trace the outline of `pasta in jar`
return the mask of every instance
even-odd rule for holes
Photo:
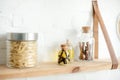
[[[31,38],[27,39],[29,38],[24,38],[26,35],[28,36],[26,37],[32,37],[30,36],[34,37],[33,35],[26,33],[9,33],[10,35],[8,36],[15,36],[10,38],[10,40],[8,37],[7,48],[7,65],[8,67],[19,68],[34,67],[37,63],[37,40],[36,42],[37,38],[33,38],[33,39]],[[22,36],[23,38],[19,38],[21,37],[22,34],[24,36]],[[17,36],[18,38],[16,38]]]

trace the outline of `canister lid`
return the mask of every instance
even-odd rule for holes
[[[82,30],[84,33],[88,33],[90,31],[90,27],[88,26],[84,26],[83,25]]]
[[[66,47],[68,45],[64,44],[61,44],[61,47]]]
[[[38,38],[38,33],[8,33],[7,36],[7,40],[37,40]]]
[[[68,48],[66,44],[61,44],[61,48],[64,50],[68,50],[66,49]]]

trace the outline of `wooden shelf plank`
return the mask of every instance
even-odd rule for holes
[[[61,66],[56,63],[52,62],[48,63],[41,63],[36,67],[32,68],[20,69],[14,69],[8,68],[4,65],[0,65],[0,79],[13,78],[19,78],[32,77],[43,76],[52,75],[61,74],[72,73],[79,72],[92,71],[107,70],[109,70],[110,69],[112,64],[110,63],[112,62],[108,61],[104,60],[106,61],[96,60],[94,61],[87,61],[73,62],[73,63]]]

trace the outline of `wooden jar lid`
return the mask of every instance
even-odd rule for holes
[[[83,26],[82,29],[83,33],[88,33],[90,31],[90,27],[88,26]]]
[[[65,50],[67,50],[67,45],[65,44],[61,44],[61,48]]]

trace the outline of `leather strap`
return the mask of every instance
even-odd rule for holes
[[[95,43],[94,54],[94,58],[97,59],[98,59],[98,54],[99,42],[98,44],[99,40],[98,33],[99,35],[98,30],[98,20],[96,15],[95,12],[94,7],[93,9],[93,32],[94,34],[93,35],[95,39]],[[93,6],[92,5],[92,7],[93,7]]]
[[[98,7],[97,0],[93,0],[92,2],[93,8],[93,10],[95,14],[97,17],[99,24],[100,22],[101,29],[102,31],[107,45],[111,59],[112,63],[112,65],[111,69],[117,69],[118,65],[118,60],[117,59],[112,45],[110,39],[105,25],[101,15],[100,12],[99,8]],[[94,27],[96,23],[94,23],[96,21],[93,21],[93,22]]]

